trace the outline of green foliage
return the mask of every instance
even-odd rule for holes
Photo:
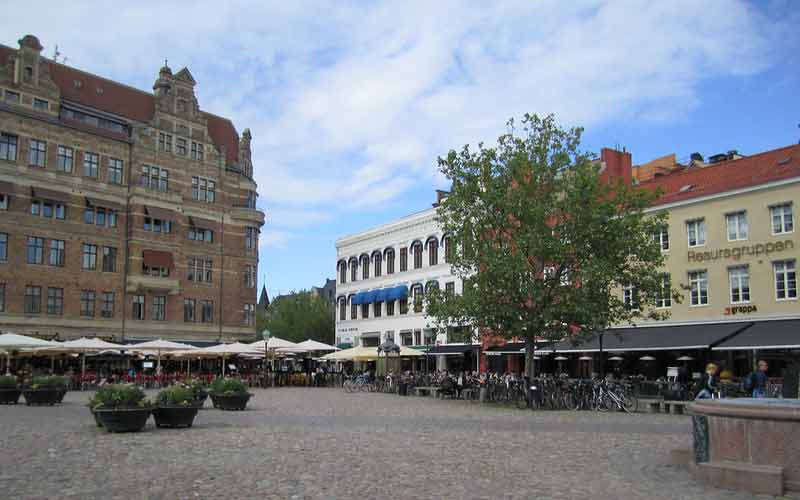
[[[450,234],[459,247],[448,257],[455,273],[464,280],[464,294],[450,296],[439,290],[427,295],[428,313],[441,328],[468,324],[507,337],[562,339],[586,335],[614,324],[632,323],[641,318],[663,319],[667,314],[653,307],[661,288],[661,270],[665,258],[651,237],[658,227],[666,223],[666,215],[644,213],[654,200],[656,194],[617,182],[600,180],[601,166],[596,158],[579,150],[582,129],[561,129],[552,117],[524,116],[521,131],[515,131],[513,120],[509,124],[512,131],[500,137],[494,149],[480,144],[476,152],[465,146],[460,152],[452,151],[438,162],[440,169],[452,182],[451,194],[438,206],[437,215],[445,233]],[[632,284],[638,292],[639,309],[626,307],[622,300],[621,287]],[[678,291],[671,287],[669,293],[676,302],[681,300]]]
[[[31,389],[50,388],[61,388],[65,387],[68,383],[68,379],[64,377],[58,376],[38,376],[32,378],[30,385]]]
[[[17,388],[18,384],[17,378],[14,376],[6,375],[2,375],[0,378],[0,388],[8,389],[11,388]]]
[[[247,392],[247,387],[239,378],[217,378],[211,382],[210,392],[214,394],[239,394]]]
[[[302,291],[294,294],[276,297],[270,305],[266,315],[257,323],[259,333],[265,328],[269,330],[273,336],[294,342],[299,342],[310,339],[333,345],[335,325],[334,308],[327,300],[308,291]]]
[[[92,408],[97,409],[136,408],[148,407],[149,403],[145,398],[145,393],[138,386],[131,384],[115,384],[105,386],[99,389],[89,403]]]
[[[207,389],[207,385],[203,381],[199,379],[192,379],[183,383],[183,386],[187,388],[192,392],[195,397],[198,397],[204,394]]]
[[[176,385],[164,389],[159,392],[157,396],[157,404],[163,406],[188,406],[194,403],[195,394],[191,387]]]

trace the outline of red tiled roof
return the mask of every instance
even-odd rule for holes
[[[800,145],[793,145],[742,158],[723,162],[704,167],[691,167],[668,175],[656,177],[640,184],[640,187],[654,191],[660,188],[661,194],[655,204],[659,205],[677,202],[739,189],[751,187],[796,177],[800,177]]]
[[[49,60],[50,73],[54,82],[60,89],[62,98],[85,106],[132,120],[147,123],[154,119],[155,101],[153,94],[126,85]],[[238,160],[239,136],[231,120],[203,112],[207,119],[209,134],[219,150],[224,146],[227,164],[235,164]],[[0,44],[0,65],[4,64],[16,53],[15,49]],[[76,80],[81,82],[80,86],[75,85]],[[103,89],[99,94],[97,88]]]

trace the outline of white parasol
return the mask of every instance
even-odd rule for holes
[[[0,349],[4,350],[7,358],[6,363],[6,375],[10,374],[10,352],[13,350],[51,346],[56,343],[49,341],[33,337],[11,333],[0,334]]]

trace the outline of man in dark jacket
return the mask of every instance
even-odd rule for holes
[[[768,363],[763,359],[758,361],[758,369],[749,375],[749,382],[752,392],[752,397],[757,398],[762,398],[766,397],[767,393],[768,378],[767,374],[768,370]]]

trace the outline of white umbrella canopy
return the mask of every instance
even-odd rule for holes
[[[309,351],[336,351],[340,349],[337,347],[320,342],[310,339],[309,339],[295,345],[298,348],[303,348]]]
[[[132,350],[140,352],[155,351],[157,358],[157,364],[160,368],[161,354],[163,352],[184,351],[197,349],[197,347],[188,344],[160,339],[134,344],[127,346]]]
[[[77,353],[84,354],[82,358],[81,375],[85,375],[85,353],[95,353],[110,350],[125,350],[126,346],[119,344],[108,342],[98,338],[89,338],[83,337],[75,340],[66,341],[50,347],[44,347],[38,350],[44,353]]]
[[[10,374],[10,352],[13,350],[29,348],[33,348],[51,346],[56,343],[49,341],[33,337],[11,333],[5,333],[0,335],[0,346],[5,352],[6,358],[6,374]]]
[[[293,342],[276,337],[270,337],[267,343],[266,349],[272,349],[294,347],[299,345]],[[263,344],[263,340],[261,343]]]
[[[229,356],[242,355],[262,355],[264,351],[260,351],[252,345],[237,342],[229,344],[221,344],[197,350],[192,352],[202,353],[204,355],[209,354],[224,358]],[[222,374],[225,375],[225,364],[223,360],[222,367]]]

